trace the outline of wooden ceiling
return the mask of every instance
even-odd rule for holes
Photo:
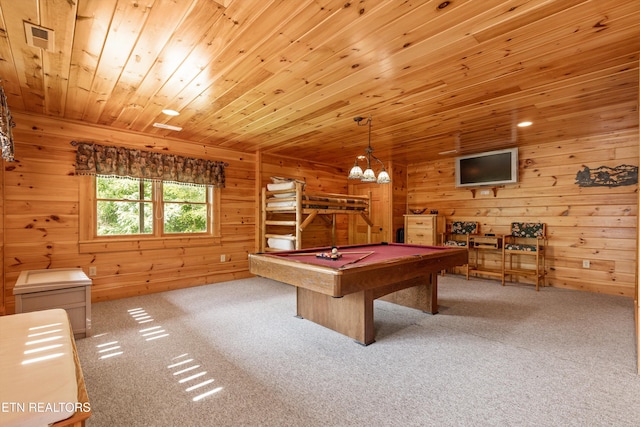
[[[377,156],[405,164],[463,154],[638,127],[638,94],[640,38],[640,0],[459,0],[445,1],[251,0],[0,0],[0,76],[12,111],[33,113],[238,150],[312,159],[349,168],[355,155],[362,152],[367,142],[367,127],[358,127],[352,118],[373,115],[372,144]],[[27,45],[24,21],[55,31],[52,51]],[[153,127],[156,122],[184,128],[179,132]],[[522,119],[534,122],[528,129],[515,127]],[[174,118],[162,113],[167,107],[181,112]]]

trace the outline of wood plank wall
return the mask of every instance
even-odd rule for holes
[[[424,207],[438,210],[450,220],[479,220],[481,233],[507,234],[511,223],[517,221],[546,222],[549,241],[547,259],[548,281],[552,286],[633,297],[635,290],[638,208],[637,185],[614,187],[579,187],[576,183],[576,174],[586,166],[593,168],[601,166],[638,165],[638,129],[595,135],[588,138],[557,140],[521,148],[519,152],[520,183],[497,189],[496,196],[476,194],[475,199],[469,189],[456,189],[454,183],[454,159],[450,158],[408,166],[408,207]],[[495,268],[500,267],[500,258],[488,255],[487,264]],[[583,260],[590,260],[590,269],[583,268]]]
[[[249,277],[247,255],[254,250],[256,223],[255,189],[256,185],[256,156],[227,150],[208,149],[203,146],[174,139],[161,138],[23,114],[14,114],[16,163],[4,163],[3,201],[4,205],[4,247],[3,264],[4,294],[8,313],[14,313],[13,286],[22,270],[79,267],[88,273],[88,266],[97,266],[97,276],[93,277],[92,300],[98,301]],[[226,188],[221,191],[221,244],[210,247],[187,246],[172,249],[136,250],[89,254],[79,253],[78,229],[79,225],[79,177],[74,175],[75,149],[69,144],[73,140],[94,142],[103,144],[162,150],[168,153],[226,161],[229,165],[226,169]],[[221,262],[221,255],[225,255],[227,262]]]
[[[397,230],[404,227],[404,215],[409,213],[407,205],[408,190],[407,185],[407,167],[396,163],[392,163],[391,170],[392,184],[392,227],[392,241],[397,242],[396,236]]]
[[[634,312],[636,327],[636,345],[637,367],[637,372],[640,376],[640,286],[639,282],[640,274],[640,264],[638,261],[640,254],[640,223],[639,223],[636,235],[636,264],[635,299]],[[638,89],[638,98],[640,101],[640,86]],[[639,123],[640,121],[640,108],[637,112],[639,116]],[[637,160],[640,165],[640,152]],[[640,209],[640,197],[637,204]],[[638,70],[639,76],[640,79],[640,70]]]
[[[97,301],[248,277],[247,254],[256,250],[259,208],[257,194],[273,175],[304,179],[310,191],[347,193],[348,183],[344,168],[267,155],[257,156],[225,150],[210,150],[196,144],[27,115],[20,114],[15,117],[16,163],[5,163],[2,176],[3,258],[4,299],[7,313],[14,312],[13,286],[21,270],[48,268],[80,267],[88,271],[89,264],[97,267],[98,275],[94,277],[93,300]],[[496,196],[472,195],[469,190],[455,189],[453,158],[406,166],[406,183],[403,179],[405,168],[396,164],[394,168],[393,233],[402,223],[402,214],[406,212],[405,195],[409,206],[437,209],[450,219],[471,219],[480,221],[482,233],[506,234],[511,221],[521,220],[540,221],[547,223],[549,238],[549,283],[554,286],[634,297],[635,292],[637,212],[638,207],[637,186],[580,188],[575,182],[576,173],[585,167],[614,166],[638,163],[638,131],[632,130],[574,140],[561,140],[520,149],[520,184],[498,188]],[[222,244],[214,247],[193,247],[80,255],[78,247],[79,198],[77,177],[73,175],[75,154],[71,139],[126,146],[143,145],[183,155],[202,156],[227,161],[227,188],[222,191]],[[326,245],[331,231],[322,221],[316,220],[303,237],[303,247]],[[338,244],[348,244],[348,217],[338,215]],[[582,269],[583,259],[591,260],[591,269]],[[498,265],[500,260],[488,258],[487,263]],[[220,262],[220,255],[225,255],[228,262]]]

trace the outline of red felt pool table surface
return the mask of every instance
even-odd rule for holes
[[[331,254],[332,247],[324,247],[307,249],[295,251],[278,252],[269,254],[276,257],[286,257],[288,260],[323,266],[336,269],[357,268],[367,265],[396,260],[400,258],[447,253],[451,253],[451,247],[433,246],[427,246],[388,243],[384,244],[355,245],[336,247],[337,251],[342,256],[338,259],[330,259],[318,257],[319,254]]]
[[[254,274],[276,280],[296,286],[297,298],[297,315],[315,322],[349,336],[365,345],[374,342],[375,332],[373,328],[373,300],[378,298],[425,311],[433,314],[437,313],[437,275],[441,270],[468,263],[468,254],[465,248],[384,243],[373,244],[341,246],[336,249],[342,256],[336,260],[316,257],[316,254],[330,253],[332,248],[328,247],[249,255],[250,271]]]

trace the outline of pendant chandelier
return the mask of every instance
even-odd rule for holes
[[[358,126],[364,126],[368,125],[368,145],[365,150],[365,154],[357,156],[355,160],[354,165],[350,171],[348,179],[358,179],[363,182],[367,183],[376,182],[379,184],[386,184],[391,182],[390,177],[386,170],[382,161],[373,155],[373,149],[371,146],[371,136],[372,116],[370,115],[364,123],[360,123],[365,119],[362,117],[355,117],[354,120]],[[376,162],[380,164],[382,169],[376,178],[375,172],[373,171],[371,163],[372,159]],[[362,160],[366,160],[366,169],[363,171],[358,162]]]

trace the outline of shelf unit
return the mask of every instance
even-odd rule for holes
[[[502,252],[501,254],[503,240],[502,237],[496,236],[485,236],[470,236],[469,243],[469,261],[467,273],[467,281],[469,278],[470,274],[483,275],[500,278],[502,280],[503,276],[502,267],[494,269],[486,268],[481,263],[481,254],[484,253],[493,251],[500,260],[502,259]]]

